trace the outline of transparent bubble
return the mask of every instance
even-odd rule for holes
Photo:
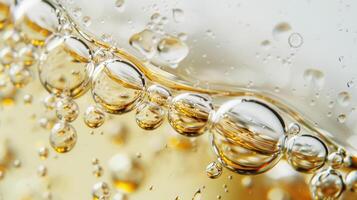
[[[31,66],[36,62],[37,58],[38,57],[35,49],[31,46],[24,46],[19,50],[19,54],[18,57],[23,65],[27,67]]]
[[[254,99],[240,98],[225,103],[221,106],[213,117],[212,134],[212,142],[215,152],[218,157],[220,162],[227,168],[240,174],[257,174],[262,173],[272,168],[281,159],[285,135],[285,127],[284,122],[278,113],[273,110],[270,106]]]
[[[300,133],[301,129],[300,125],[296,123],[291,123],[290,125],[289,123],[288,130],[288,134],[293,135],[298,135],[296,134]]]
[[[93,200],[109,200],[110,198],[110,190],[109,185],[105,182],[99,182],[94,184],[92,190],[92,194]]]
[[[351,100],[351,96],[348,92],[344,91],[342,92],[341,92],[338,94],[337,101],[341,106],[348,106],[350,104]]]
[[[66,122],[71,122],[78,118],[79,111],[79,107],[77,103],[72,99],[68,98],[61,98],[56,104],[56,115],[58,119],[68,121]]]
[[[325,76],[323,72],[319,70],[315,69],[306,69],[303,74],[305,81],[306,81],[311,84],[311,85],[320,89],[324,86],[325,80]]]
[[[127,195],[121,192],[117,192],[113,197],[113,199],[111,200],[128,200],[128,199]]]
[[[0,98],[4,99],[5,98],[9,98],[13,97],[16,93],[16,88],[10,79],[10,77],[6,74],[0,74]]]
[[[25,36],[26,38],[30,40],[33,45],[38,46],[42,46],[46,38],[48,38],[51,34],[55,32],[59,26],[59,17],[58,19],[59,11],[55,8],[54,4],[49,1],[45,0],[35,0],[31,1],[18,1],[15,7],[13,17],[14,15],[15,26],[21,29],[21,31]]]
[[[80,39],[73,36],[67,36],[63,37],[56,35],[47,40],[44,49],[44,54],[41,55],[41,60],[39,66],[39,75],[41,82],[47,91],[57,96],[63,95],[75,98],[80,96],[88,90],[90,82],[90,77],[93,71],[94,66],[92,62],[92,52],[88,46]]]
[[[346,155],[346,152],[343,150],[341,149],[336,152],[331,153],[328,157],[328,161],[331,168],[332,167],[334,169],[338,169],[342,167],[343,167]]]
[[[17,87],[23,87],[28,84],[31,80],[32,79],[32,75],[30,71],[26,68],[20,65],[13,64],[10,69],[9,72],[9,76],[13,84]]]
[[[187,45],[182,41],[178,38],[173,36],[168,36],[162,39],[161,39],[157,46],[158,53],[159,57],[173,66],[176,67],[178,63],[179,63],[188,55],[189,51],[189,49]]]
[[[64,153],[68,152],[73,149],[77,141],[77,135],[76,131],[73,126],[66,122],[59,122],[54,125],[51,131],[50,136],[50,143],[54,150],[58,152],[59,153]]]
[[[115,0],[115,7],[121,11],[125,10],[124,9],[125,4],[125,0]]]
[[[109,167],[110,173],[113,183],[118,190],[129,193],[136,191],[141,183],[144,177],[144,172],[140,165],[137,162],[127,155],[123,154],[115,154],[109,161]]]
[[[289,36],[288,40],[288,44],[289,42],[290,47],[294,48],[298,48],[301,47],[302,43],[303,45],[303,38],[300,33],[293,33]]]
[[[328,154],[328,150],[325,144],[318,138],[314,136],[308,135],[302,135],[300,136],[296,136],[288,139],[286,145],[287,153],[286,151],[287,160],[292,167],[298,171],[303,172],[311,173],[322,167],[325,163]]]
[[[91,128],[97,128],[101,126],[104,123],[105,119],[105,114],[101,109],[96,106],[89,106],[86,110],[84,114],[84,121],[87,126]]]
[[[136,121],[139,126],[140,127],[146,130],[153,130],[159,127],[162,123],[164,119],[165,113],[162,107],[154,103],[149,102],[145,102],[141,104],[140,104],[137,109],[135,119],[136,117]]]
[[[57,101],[55,96],[53,95],[49,95],[47,96],[43,99],[43,103],[46,109],[48,110],[52,110],[56,107],[56,103]]]
[[[336,199],[341,195],[345,188],[342,176],[339,172],[332,169],[327,169],[316,173],[312,178],[310,182],[310,188],[313,195],[315,199]]]
[[[172,96],[170,91],[166,88],[162,86],[156,85],[151,85],[147,90],[148,99],[152,102],[158,104],[156,105],[164,106],[168,103],[167,102],[171,96]]]
[[[346,183],[347,189],[351,190],[349,191],[357,192],[357,172],[356,170],[352,170],[354,171],[351,171],[347,174],[346,179]]]
[[[48,158],[49,151],[48,148],[44,147],[42,147],[38,150],[38,154],[40,158],[44,160]]]
[[[223,171],[222,165],[218,162],[211,162],[206,168],[206,173],[208,177],[212,179],[216,179],[216,178],[220,177]]]
[[[210,114],[214,109],[210,99],[205,96],[197,94],[189,93],[184,93],[175,97],[171,102],[168,112],[168,119],[171,126],[179,133],[185,136],[191,137],[195,137],[203,134],[207,129],[209,118]]]
[[[184,11],[182,9],[176,8],[172,10],[173,20],[174,18],[175,22],[183,22],[185,20]]]
[[[9,47],[5,47],[0,50],[0,54],[1,64],[5,66],[8,66],[14,62],[16,56],[16,52],[13,52],[15,51],[11,48]]]
[[[143,31],[136,33],[130,37],[129,44],[140,53],[146,57],[148,59],[152,58],[156,53],[157,41],[156,39],[157,37],[156,33],[148,29],[144,29]]]
[[[144,92],[146,84],[145,78],[141,72],[137,69],[132,64],[125,61],[115,60],[110,60],[99,65],[96,69],[94,73],[92,85],[92,94],[95,101],[104,108],[104,110],[110,113],[117,114],[125,113],[133,110],[142,99],[145,93]]]
[[[43,177],[47,175],[47,170],[46,166],[42,165],[40,165],[39,167],[38,165],[37,172],[38,176]]]

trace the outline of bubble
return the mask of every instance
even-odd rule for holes
[[[218,162],[211,162],[206,168],[206,173],[208,177],[212,179],[216,179],[216,178],[220,177],[223,171],[222,165]]]
[[[97,128],[101,126],[104,123],[105,119],[105,114],[101,109],[96,106],[89,106],[86,110],[84,114],[84,121],[87,126],[91,128]]]
[[[148,59],[152,58],[156,53],[158,51],[156,50],[157,44],[157,39],[156,41],[157,36],[154,32],[148,29],[144,29],[144,30],[135,34],[133,34],[129,40],[129,44],[136,50],[143,55]]]
[[[113,197],[113,199],[111,200],[128,200],[128,199],[127,195],[121,192],[117,192]]]
[[[300,125],[296,123],[291,123],[290,125],[289,123],[288,130],[288,134],[293,135],[298,135],[296,134],[300,133],[301,129]]]
[[[27,39],[29,39],[33,45],[38,46],[42,46],[46,38],[48,38],[51,34],[55,32],[59,26],[59,20],[58,16],[59,12],[54,5],[50,1],[44,0],[37,0],[35,1],[21,1],[16,4],[14,11],[14,15],[15,26],[19,28]]]
[[[68,98],[61,98],[56,104],[56,115],[58,119],[68,121],[66,122],[71,122],[78,118],[79,111],[79,107],[77,103],[72,99]]]
[[[33,96],[30,94],[26,94],[23,96],[23,100],[25,104],[31,104],[33,100]]]
[[[189,49],[187,45],[179,39],[173,36],[168,36],[159,41],[157,48],[159,57],[173,66],[175,66],[179,63],[188,55],[189,51]]]
[[[207,130],[207,126],[209,119],[210,114],[214,109],[210,99],[204,96],[198,94],[188,93],[184,93],[174,97],[169,107],[168,114],[168,119],[171,126],[179,133],[185,136],[192,137],[196,137],[201,135]]]
[[[48,148],[44,147],[42,147],[38,150],[38,154],[40,158],[44,160],[48,158],[49,151]]]
[[[46,109],[49,110],[53,110],[56,106],[56,97],[53,95],[49,95],[47,96],[43,99],[43,103]]]
[[[282,22],[278,24],[273,28],[273,32],[272,33],[275,40],[280,40],[284,34],[288,32],[292,29],[289,23],[285,22]]]
[[[91,24],[92,23],[91,18],[90,16],[84,16],[82,19],[83,25],[87,27],[89,27]]]
[[[93,175],[98,178],[99,177],[101,177],[103,173],[103,168],[99,165],[95,165],[93,168]]]
[[[192,200],[202,200],[202,193],[200,189],[196,191],[193,196]]]
[[[59,153],[64,153],[68,152],[73,149],[77,141],[77,135],[76,131],[73,126],[66,122],[59,122],[54,125],[51,131],[50,136],[50,143],[54,150],[58,152]]]
[[[30,71],[26,68],[20,65],[15,64],[13,65],[12,65],[9,71],[9,76],[13,84],[17,87],[23,87],[28,84],[31,80],[32,79],[32,75]]]
[[[340,123],[345,123],[345,122],[347,118],[348,117],[344,114],[340,114],[339,116],[338,114],[337,121]]]
[[[268,50],[271,46],[271,42],[269,40],[266,40],[262,41],[260,45],[265,49]]]
[[[93,200],[109,200],[110,198],[110,190],[109,185],[105,182],[99,182],[94,184],[92,190],[92,194]]]
[[[338,94],[337,101],[340,105],[346,107],[346,106],[350,105],[351,100],[351,96],[348,92],[344,91],[342,92],[341,92]]]
[[[15,51],[11,48],[9,47],[5,47],[0,50],[0,54],[1,64],[5,66],[8,66],[14,62],[16,56],[16,52],[13,52]]]
[[[9,76],[6,74],[0,74],[0,98],[3,99],[8,98],[12,98],[16,93],[16,88],[11,81]]]
[[[73,36],[67,36],[63,37],[56,35],[46,41],[46,45],[44,48],[44,52],[41,56],[39,67],[39,76],[42,84],[47,91],[57,96],[63,95],[74,98],[78,97],[85,93],[89,87],[90,81],[90,77],[93,71],[92,52],[86,44],[81,40]]]
[[[115,60],[110,60],[99,65],[96,69],[93,76],[92,89],[92,94],[95,101],[103,107],[105,111],[114,114],[119,114],[128,112],[134,109],[142,99],[145,95],[144,91],[146,84],[145,78],[141,72],[134,66],[130,63],[125,61]]]
[[[174,18],[175,22],[180,23],[178,22],[183,22],[185,20],[184,11],[182,9],[176,8],[172,10],[173,20]]]
[[[172,95],[170,91],[166,88],[162,86],[156,85],[151,85],[147,90],[148,98],[151,102],[155,103],[160,106],[164,106],[166,105],[168,100],[170,99]]]
[[[328,157],[328,161],[331,168],[332,167],[334,169],[338,169],[342,167],[344,165],[344,161],[346,156],[346,152],[344,150],[340,149],[336,152],[331,153]]]
[[[35,49],[31,46],[24,46],[26,47],[22,47],[19,51],[18,59],[21,61],[21,65],[22,64],[26,67],[32,66],[37,60],[38,55],[37,54]]]
[[[319,70],[313,69],[306,69],[304,72],[304,77],[305,81],[309,82],[311,84],[316,87],[321,88],[323,87],[325,79],[325,76],[323,72]]]
[[[303,135],[297,136],[288,139],[286,146],[287,152],[286,151],[287,160],[292,167],[298,171],[303,172],[310,173],[315,171],[322,167],[325,163],[328,154],[328,150],[325,144],[318,138],[314,136],[308,135]]]
[[[285,125],[280,115],[276,112],[268,105],[257,100],[245,98],[239,98],[226,102],[221,106],[213,117],[212,134],[212,142],[215,152],[218,157],[220,162],[227,168],[240,174],[257,174],[262,173],[272,168],[279,161],[282,156],[283,145],[285,138]]]
[[[347,189],[348,189],[353,192],[357,192],[357,172],[356,170],[352,170],[354,171],[351,171],[347,174],[346,179],[346,183]]]
[[[109,168],[111,177],[114,184],[117,189],[127,193],[130,193],[136,191],[141,183],[144,177],[144,173],[142,168],[141,167],[138,163],[128,156],[124,154],[115,154],[109,161]]]
[[[123,11],[124,9],[125,4],[125,0],[115,0],[115,6],[118,10]]]
[[[336,199],[341,195],[345,188],[342,176],[339,172],[332,169],[327,169],[316,173],[312,178],[310,182],[310,188],[315,199]]]
[[[137,109],[135,119],[136,117],[136,122],[140,128],[147,130],[153,130],[159,127],[162,123],[164,119],[165,113],[163,109],[161,107],[154,103],[149,102],[145,102],[141,104],[140,104]]]
[[[47,170],[46,166],[42,165],[40,165],[39,167],[38,165],[37,172],[38,176],[43,177],[47,175]]]
[[[152,13],[150,20],[151,18],[151,22],[152,21],[155,23],[159,23],[161,19],[161,15],[159,13],[155,13],[153,15]]]
[[[294,48],[298,48],[301,47],[302,43],[303,45],[303,36],[302,38],[301,34],[294,32],[296,33],[293,33],[289,36],[288,41],[288,42],[290,46],[290,47]]]

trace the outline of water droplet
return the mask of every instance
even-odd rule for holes
[[[73,98],[78,97],[88,90],[90,80],[90,76],[93,71],[94,66],[91,61],[92,57],[92,53],[88,46],[81,40],[73,36],[64,37],[58,36],[54,36],[46,42],[44,53],[42,54],[39,66],[39,75],[41,82],[47,91],[57,96],[63,95],[68,96]]]
[[[344,114],[340,114],[337,118],[337,121],[340,123],[345,123],[345,122],[347,118],[348,117]]]
[[[220,177],[223,171],[222,165],[218,162],[211,162],[206,168],[206,173],[208,177],[212,179],[216,179],[216,178]]]
[[[347,174],[346,179],[346,183],[347,189],[348,189],[353,192],[357,192],[357,170],[352,170],[354,171],[351,171]]]
[[[321,88],[323,87],[324,83],[324,73],[318,70],[314,69],[306,69],[304,72],[304,79],[311,84],[316,87]]]
[[[33,96],[30,94],[26,94],[25,96],[24,94],[23,100],[25,104],[31,104],[33,99]]]
[[[303,36],[302,38],[301,34],[297,33],[293,33],[289,36],[288,40],[288,44],[289,42],[290,47],[294,48],[298,48],[301,47],[302,43],[303,45]]]
[[[110,60],[99,65],[96,69],[93,76],[92,88],[92,92],[94,100],[107,112],[115,114],[119,114],[128,112],[134,109],[137,105],[142,99],[145,94],[144,91],[146,84],[144,76],[134,65],[128,62],[117,60]]]
[[[282,22],[278,24],[273,28],[273,32],[272,33],[275,40],[280,40],[283,34],[284,35],[292,29],[289,23],[285,22]]]
[[[84,114],[84,121],[87,126],[91,128],[97,128],[101,126],[104,123],[105,119],[105,114],[101,109],[96,106],[89,106],[86,110]]]
[[[79,112],[79,107],[77,103],[72,99],[68,98],[61,98],[56,104],[56,115],[58,119],[68,121],[66,122],[71,122],[75,120],[78,116]]]
[[[162,123],[164,119],[165,113],[163,109],[158,105],[154,103],[149,102],[145,102],[141,104],[140,104],[137,109],[135,118],[138,125],[140,127],[146,130],[153,130],[159,127]]]
[[[350,105],[351,100],[351,96],[348,92],[344,91],[342,93],[341,91],[338,95],[337,100],[340,105],[345,107],[349,105]]]
[[[128,200],[128,199],[127,195],[121,192],[118,192],[113,196],[112,200]]]
[[[332,169],[326,169],[315,174],[312,178],[310,182],[310,187],[313,194],[314,198],[319,199],[336,199],[341,195],[344,190],[344,184],[342,176],[339,172]]]
[[[112,180],[116,188],[124,192],[130,193],[136,191],[143,179],[144,175],[144,171],[136,161],[132,159],[128,156],[124,154],[115,154],[109,161],[109,167],[111,175]]]
[[[224,166],[240,174],[257,174],[262,173],[272,168],[281,159],[285,135],[285,126],[281,117],[266,104],[257,100],[244,98],[240,98],[224,103],[218,110],[212,120],[213,125],[212,132],[213,133],[212,142],[215,152]]]
[[[151,85],[147,90],[148,95],[148,99],[152,102],[155,103],[160,106],[164,106],[167,105],[167,102],[171,96],[172,96],[170,91],[166,88],[158,85]]]
[[[65,153],[73,149],[77,141],[77,135],[76,131],[73,126],[66,122],[60,122],[56,124],[55,124],[51,131],[50,136],[50,143],[54,150],[58,152],[59,153]]]
[[[173,18],[177,23],[182,22],[185,20],[184,11],[181,9],[176,8],[172,10]]]
[[[184,93],[177,96],[173,99],[169,108],[168,115],[168,119],[171,126],[179,133],[185,136],[194,137],[198,136],[202,134],[206,131],[210,113],[213,111],[213,106],[210,99],[204,96],[197,94],[188,93]]]
[[[43,99],[43,103],[46,109],[48,110],[52,110],[56,107],[56,103],[57,101],[55,96],[53,95],[49,95],[47,96]]]
[[[116,0],[115,2],[115,6],[119,11],[123,11],[125,6],[125,0]]]
[[[160,58],[169,63],[172,67],[176,67],[188,54],[189,53],[189,49],[187,45],[184,42],[177,38],[173,36],[168,36],[164,38],[158,43],[157,48]]]
[[[292,167],[297,171],[310,173],[315,171],[322,167],[325,163],[328,152],[326,145],[318,138],[314,136],[308,135],[301,135],[289,138],[286,145],[287,153],[286,151],[287,160]]]
[[[157,39],[155,38],[159,37],[152,31],[148,29],[144,29],[144,30],[131,36],[130,41],[129,39],[129,44],[143,55],[148,59],[150,59],[155,55],[157,51],[156,46],[157,48]]]
[[[105,182],[99,182],[93,185],[92,192],[93,200],[109,200],[110,196],[110,190],[109,185]]]
[[[347,82],[347,87],[349,88],[353,88],[354,86],[354,82],[355,81],[351,80]]]
[[[200,189],[198,190],[197,190],[193,196],[192,200],[201,200],[202,198],[202,193]]]
[[[265,40],[261,42],[261,46],[265,49],[268,50],[270,48],[271,44],[272,43],[268,40]]]
[[[156,13],[152,14],[151,18],[150,18],[152,22],[157,23],[159,23],[161,20],[161,15],[159,13]]]

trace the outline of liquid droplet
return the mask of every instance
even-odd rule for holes
[[[176,8],[172,10],[173,16],[173,20],[174,18],[175,22],[180,23],[178,22],[183,22],[185,20],[184,11],[181,9]]]
[[[155,103],[160,106],[164,106],[167,105],[167,102],[171,96],[172,96],[170,91],[166,88],[158,85],[152,85],[147,89],[148,97],[149,101]]]
[[[184,42],[177,38],[173,36],[169,36],[164,38],[158,43],[157,48],[159,55],[160,58],[169,63],[172,67],[176,67],[188,54],[189,53],[189,49],[187,45]]]
[[[285,22],[282,22],[278,24],[273,28],[273,32],[272,33],[275,40],[280,40],[282,37],[284,35],[292,29],[289,23]]]
[[[306,69],[304,73],[304,79],[311,84],[316,87],[320,89],[324,86],[324,73],[318,70],[314,69]]]
[[[340,105],[344,107],[348,106],[349,105],[350,105],[351,100],[351,96],[348,92],[344,91],[342,93],[341,91],[338,95],[338,96],[337,100]]]
[[[171,126],[179,133],[185,136],[192,137],[196,137],[202,134],[206,131],[210,113],[213,111],[213,106],[210,99],[204,96],[197,94],[188,93],[184,93],[177,96],[173,99],[169,108],[168,115],[168,119]]]
[[[331,168],[332,167],[334,169],[338,169],[342,167],[343,167],[345,158],[346,156],[346,152],[343,150],[341,149],[336,152],[331,153],[328,157],[328,161]]]
[[[289,125],[288,130],[288,134],[293,135],[298,135],[296,134],[300,133],[301,129],[300,125],[296,123],[292,123],[290,124]]]
[[[123,11],[124,9],[125,4],[125,0],[116,0],[115,2],[115,6],[119,11]]]
[[[77,135],[76,131],[73,126],[66,122],[60,122],[56,124],[55,124],[51,131],[50,136],[50,143],[53,148],[53,149],[59,153],[64,153],[68,152],[73,149],[77,141]]]
[[[337,121],[342,124],[342,123],[346,123],[345,122],[347,118],[348,117],[344,114],[340,114],[337,118]]]
[[[129,39],[129,44],[135,49],[143,55],[148,59],[150,59],[155,55],[157,51],[156,46],[157,48],[157,39],[155,38],[159,37],[152,31],[148,29],[146,29],[142,31],[131,36],[130,41]]]
[[[13,64],[15,65],[12,65],[9,71],[9,76],[13,84],[17,87],[22,87],[28,84],[32,78],[31,72],[26,68],[20,65]]]

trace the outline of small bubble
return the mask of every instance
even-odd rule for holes
[[[68,121],[66,122],[71,122],[75,120],[78,116],[79,112],[79,107],[77,103],[73,100],[69,98],[61,98],[56,104],[56,117],[57,115],[58,119]]]
[[[216,178],[220,177],[223,171],[222,165],[218,162],[214,162],[216,161],[212,162],[206,167],[206,173],[208,177],[212,179],[216,179]]]
[[[31,104],[33,99],[33,96],[30,94],[26,94],[25,96],[24,94],[23,100],[25,104]]]
[[[84,26],[89,27],[91,24],[91,17],[89,16],[84,16],[82,19],[82,21],[84,25]]]
[[[103,169],[100,165],[96,164],[95,166],[94,164],[93,171],[92,172],[94,176],[98,178],[99,177],[101,177],[103,173]]]
[[[173,36],[168,36],[162,39],[161,39],[157,46],[157,48],[160,58],[161,58],[170,64],[174,67],[178,65],[188,54],[189,53],[189,49],[187,45],[182,41],[178,38]]]
[[[109,185],[105,182],[99,182],[95,184],[94,185],[92,189],[92,195],[95,200],[109,200],[110,196],[110,190]]]
[[[351,101],[351,96],[348,92],[344,91],[342,93],[341,91],[338,95],[337,100],[340,105],[345,107],[349,105]]]
[[[293,135],[298,135],[296,134],[300,133],[301,129],[300,125],[296,123],[292,123],[290,124],[289,125],[288,130],[288,134]]]
[[[115,6],[118,10],[123,11],[125,3],[125,0],[116,0],[115,2]]]
[[[185,20],[184,11],[181,9],[176,8],[172,10],[173,18],[175,21],[176,22],[183,22]]]
[[[346,183],[347,189],[353,192],[357,192],[357,170],[352,170],[354,171],[351,171],[347,174],[346,179]]]
[[[38,176],[43,177],[47,175],[47,170],[46,166],[42,165],[40,165],[39,167],[38,165],[37,172]]]
[[[65,153],[73,149],[77,141],[77,135],[76,131],[73,126],[66,122],[60,122],[56,124],[55,124],[51,131],[50,136],[50,143],[53,148],[59,153]]]
[[[44,147],[42,147],[38,150],[38,154],[40,158],[44,160],[48,158],[49,151],[48,148]]]
[[[337,121],[340,123],[345,123],[345,122],[347,118],[348,117],[344,114],[340,114],[337,118]]]
[[[312,192],[315,199],[338,199],[338,198],[342,193],[344,189],[345,188],[344,183],[342,176],[338,171],[329,168],[324,170],[323,170],[316,173],[312,178],[310,182],[310,187]]]
[[[105,119],[105,113],[99,107],[95,106],[89,106],[86,110],[84,114],[84,121],[87,126],[91,128],[97,128],[101,126],[104,123]]]
[[[16,169],[17,168],[21,167],[21,161],[17,159],[15,161],[14,159],[13,165]]]
[[[288,40],[288,44],[289,42],[290,47],[294,48],[298,48],[301,47],[302,43],[303,45],[303,36],[302,38],[301,34],[297,33],[293,33],[289,36]]]

